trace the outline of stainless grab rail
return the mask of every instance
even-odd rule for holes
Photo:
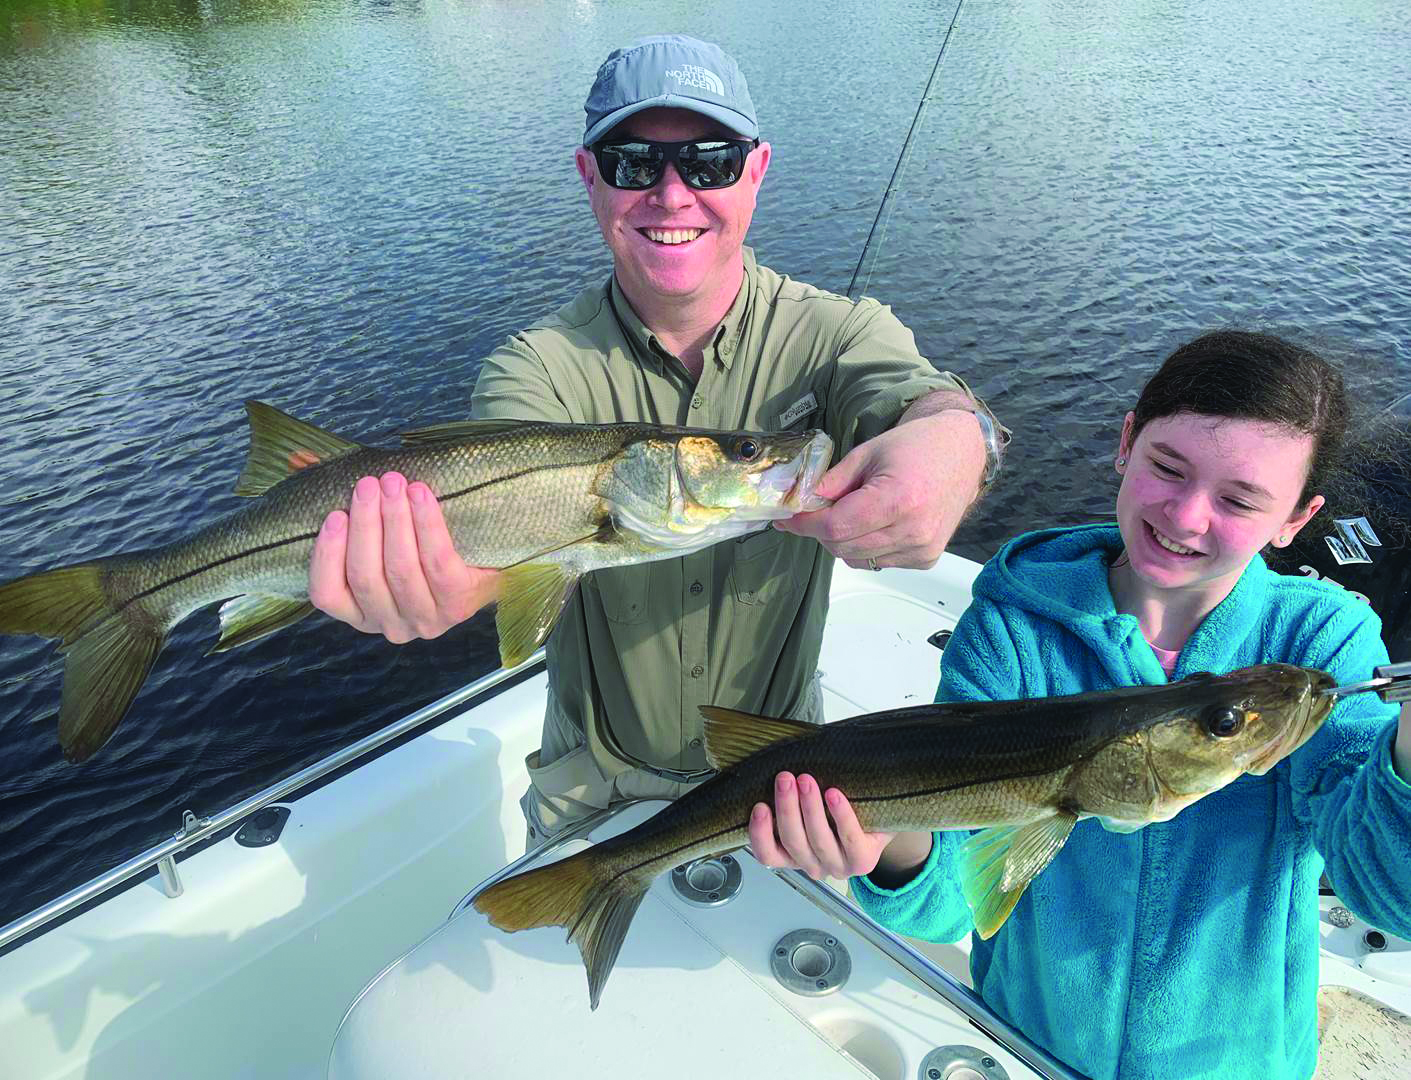
[[[825,912],[857,933],[962,1014],[984,1034],[1047,1080],[1088,1080],[1054,1057],[1000,1017],[975,993],[906,942],[879,924],[835,889],[796,869],[776,870],[774,874]]]
[[[382,729],[289,776],[211,818],[197,819],[187,811],[182,830],[170,839],[147,850],[0,929],[0,950],[118,885],[160,864],[169,896],[174,888],[179,896],[180,886],[175,877],[174,856],[270,804],[280,801],[329,774],[365,756],[441,714],[468,703],[502,683],[544,662],[542,648],[516,668],[496,670]]]

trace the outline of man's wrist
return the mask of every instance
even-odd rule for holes
[[[986,461],[981,483],[981,493],[992,486],[1002,467],[1004,453],[1008,440],[1008,434],[998,423],[986,407],[977,401],[971,408],[957,407],[943,411],[965,411],[973,414],[979,424],[985,448]]]

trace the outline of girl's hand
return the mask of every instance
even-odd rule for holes
[[[749,824],[750,846],[756,860],[769,867],[799,867],[816,880],[825,876],[840,878],[871,873],[895,834],[883,832],[865,833],[846,798],[834,787],[822,792],[813,777],[782,772],[776,777],[773,813],[766,803],[755,804]]]

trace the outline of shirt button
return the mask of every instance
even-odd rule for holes
[[[703,590],[703,586],[701,582],[697,581],[690,584],[689,591],[693,594],[700,594]]]
[[[698,409],[702,407],[704,402],[703,398],[700,394],[696,394],[691,400],[690,405],[691,409]]]
[[[704,669],[702,665],[697,665],[691,669],[691,676],[694,678],[700,678],[704,673]]]
[[[689,742],[689,747],[696,750],[702,746],[702,739],[698,737],[696,738],[692,738]]]

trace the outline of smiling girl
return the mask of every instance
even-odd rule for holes
[[[1377,926],[1411,937],[1411,720],[1370,694],[1341,701],[1317,736],[1264,776],[1245,776],[1165,821],[1126,835],[1109,832],[1085,819],[992,939],[972,941],[971,968],[976,988],[991,1007],[1037,1042],[1093,1080],[1184,1077],[1308,1078],[1316,1066],[1320,874],[1325,870],[1344,904]],[[1387,657],[1372,609],[1334,585],[1271,573],[1259,551],[1288,545],[1318,512],[1342,451],[1348,416],[1341,378],[1320,356],[1269,335],[1219,331],[1180,347],[1150,381],[1124,422],[1114,465],[1121,478],[1114,525],[1052,529],[1023,535],[1005,545],[974,582],[974,598],[944,651],[938,701],[1030,698],[1148,684],[1267,662],[1287,662],[1327,670],[1342,684],[1366,679]],[[956,941],[972,929],[955,868],[965,832],[866,834],[839,791],[820,792],[812,777],[779,775],[774,808],[755,807],[750,844],[761,861],[853,878],[854,897],[872,916],[901,933],[939,941]]]

